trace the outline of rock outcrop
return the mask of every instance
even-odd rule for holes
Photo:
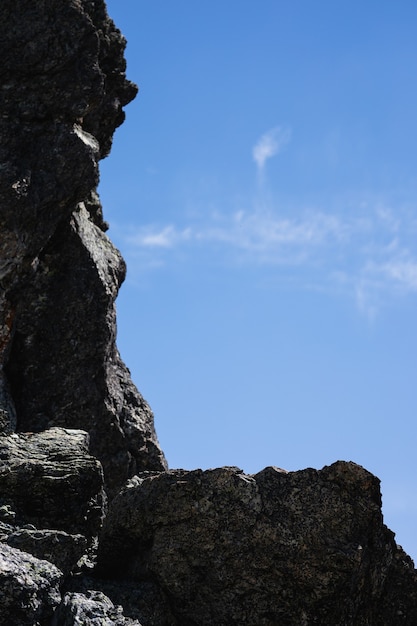
[[[90,449],[103,465],[107,491],[112,496],[129,476],[142,469],[163,470],[166,464],[155,435],[152,412],[133,384],[116,348],[116,325],[114,301],[126,271],[123,260],[103,231],[106,227],[96,191],[99,160],[109,153],[114,130],[124,119],[123,107],[136,95],[137,88],[125,78],[124,39],[107,15],[103,1],[51,0],[35,3],[30,0],[5,0],[0,7],[2,69],[0,97],[0,281],[2,289],[0,299],[0,422],[3,432],[41,431],[56,426],[86,430],[90,436]]]
[[[104,514],[105,500],[102,469],[100,463],[88,452],[88,435],[84,432],[54,428],[41,433],[17,434],[0,437],[0,538],[9,545],[51,562],[66,573],[70,572],[92,544],[100,529]]]
[[[171,606],[181,625],[212,625],[255,624],[260,626],[316,624],[332,626],[336,624],[352,625],[417,623],[417,577],[413,567],[395,543],[392,534],[382,522],[379,480],[354,463],[338,462],[319,471],[312,469],[289,473],[270,466],[252,477],[235,468],[188,472],[179,470],[150,475],[145,474],[131,480],[112,503],[102,531],[98,555],[98,569],[102,575],[116,575],[139,581],[156,581],[169,599]],[[407,596],[395,585],[400,579],[413,591]]]
[[[310,469],[290,473],[270,467],[252,477],[235,468],[188,472],[168,469],[155,433],[151,409],[135,387],[116,347],[115,299],[125,275],[125,263],[105,233],[107,228],[97,191],[99,161],[109,153],[115,128],[124,120],[123,107],[134,98],[138,89],[125,78],[124,39],[107,14],[104,0],[3,0],[0,8],[0,368],[0,626],[227,626],[235,624],[255,626],[415,626],[417,622],[417,576],[412,562],[396,544],[392,533],[383,525],[379,480],[354,463],[338,462],[319,471]]]
[[[63,579],[63,574],[53,565],[46,561],[38,559],[22,551],[0,543],[0,625],[33,626],[40,624],[49,624],[56,607],[60,604],[61,598],[59,587]]]

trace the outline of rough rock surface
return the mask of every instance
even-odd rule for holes
[[[69,574],[77,565],[78,562],[87,551],[89,544],[88,538],[81,534],[71,534],[56,530],[45,529],[41,530],[30,528],[13,529],[11,533],[1,538],[2,541],[13,547],[30,554],[40,559],[48,561],[53,564],[65,574]]]
[[[393,535],[383,524],[378,479],[354,463],[338,462],[319,471],[312,469],[289,473],[270,467],[252,477],[235,468],[188,472],[179,470],[138,477],[132,480],[113,502],[105,521],[99,545],[98,566],[101,574],[117,574],[139,581],[156,581],[169,598],[173,611],[183,626],[255,624],[261,626],[311,624],[357,626],[380,624],[417,624],[417,578],[412,565],[394,542]],[[399,579],[409,586],[410,596],[394,585]]]
[[[31,0],[5,0],[0,7],[1,38],[0,131],[0,327],[0,426],[3,431],[39,431],[55,426],[83,429],[90,433],[91,451],[102,462],[108,492],[113,495],[129,476],[143,469],[163,470],[166,464],[155,435],[152,412],[133,384],[115,346],[116,327],[114,301],[125,274],[124,262],[105,234],[100,202],[95,191],[98,181],[98,161],[109,153],[114,130],[124,119],[122,107],[136,95],[137,88],[125,78],[124,39],[108,17],[103,0],[49,0],[35,3]]]
[[[19,550],[0,543],[0,626],[31,626],[44,625],[50,623],[54,610],[61,601],[59,586],[62,581],[63,573],[50,563],[38,559]]]
[[[143,626],[180,626],[181,622],[176,619],[170,607],[169,599],[163,592],[158,584],[152,581],[139,581],[126,578],[113,579],[111,574],[108,578],[99,578],[92,572],[88,574],[80,572],[68,580],[64,586],[64,592],[70,595],[73,599],[72,603],[78,604],[78,600],[84,596],[90,598],[93,593],[96,600],[100,591],[117,607],[122,605],[125,618],[138,622]]]
[[[0,621],[0,626],[244,626],[415,626],[417,622],[417,582],[415,568],[383,524],[378,480],[356,464],[339,462],[318,472],[312,469],[289,473],[270,467],[252,477],[235,468],[188,472],[168,470],[156,437],[151,410],[134,385],[116,347],[115,299],[126,272],[123,259],[105,233],[107,228],[97,191],[99,161],[109,153],[114,130],[124,119],[123,107],[136,96],[137,88],[125,78],[124,39],[107,14],[104,0],[2,0],[0,7]]]
[[[88,438],[85,432],[54,428],[41,433],[15,434],[0,437],[0,495],[3,506],[8,507],[8,512],[13,511],[13,521],[16,526],[32,525],[38,529],[46,528],[60,530],[71,533],[79,533],[89,537],[97,535],[103,515],[103,479],[101,467],[98,460],[88,454]]]
[[[123,609],[119,606],[115,607],[111,600],[101,592],[91,591],[86,594],[78,593],[68,593],[64,596],[63,601],[54,615],[52,626],[141,626],[139,621],[126,618],[123,614]]]
[[[92,544],[100,528],[105,512],[106,499],[104,494],[102,469],[98,460],[88,454],[88,435],[81,431],[54,428],[41,433],[15,434],[0,437],[0,540],[42,559],[46,559],[58,567],[65,573],[69,573]]]

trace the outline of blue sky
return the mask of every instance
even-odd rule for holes
[[[128,77],[140,85],[139,97],[126,110],[127,122],[117,131],[111,156],[102,163],[100,191],[110,235],[128,262],[128,276],[118,299],[119,347],[136,383],[154,410],[157,433],[171,467],[194,468],[236,464],[251,474],[270,464],[290,470],[323,466],[341,458],[361,464],[382,479],[384,518],[408,553],[417,559],[416,355],[417,255],[417,90],[415,76],[417,64],[417,4],[412,0],[387,1],[233,0],[223,1],[109,0],[108,11],[127,38]]]

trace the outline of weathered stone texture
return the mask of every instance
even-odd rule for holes
[[[0,497],[3,505],[7,505],[14,513],[14,525],[21,527],[29,523],[39,529],[55,529],[74,534],[79,533],[89,537],[97,535],[104,514],[103,503],[103,479],[101,467],[98,460],[88,454],[88,436],[83,432],[56,428],[39,433],[35,433],[5,436],[0,437]]]
[[[51,626],[141,626],[139,621],[126,618],[123,614],[123,609],[119,606],[115,607],[111,600],[101,592],[91,591],[86,594],[78,593],[67,593],[64,597],[62,602],[55,614]]]
[[[35,275],[20,297],[20,313],[15,322],[15,333],[7,368],[18,417],[18,430],[36,431],[53,426],[69,426],[86,430],[90,433],[90,450],[102,462],[108,491],[112,494],[132,475],[141,469],[163,468],[164,464],[153,427],[153,416],[148,406],[134,386],[116,348],[116,322],[114,301],[125,272],[125,265],[120,255],[103,232],[91,221],[85,205],[81,204],[68,222],[59,226],[38,258]]]
[[[30,554],[40,559],[48,561],[53,564],[65,574],[69,574],[76,567],[79,560],[83,557],[87,550],[90,542],[88,541],[87,537],[81,534],[71,534],[57,530],[29,528],[27,527],[14,529],[9,533],[3,536],[1,540],[9,545],[22,551]]]
[[[0,51],[2,60],[0,88],[0,294],[0,426],[3,432],[38,431],[55,426],[84,429],[90,433],[92,453],[102,461],[108,494],[113,495],[129,476],[143,469],[163,470],[166,464],[154,431],[152,412],[133,384],[116,348],[116,326],[114,301],[125,274],[124,261],[105,234],[100,202],[95,191],[98,181],[98,161],[109,153],[114,130],[124,119],[123,106],[135,97],[138,88],[126,79],[124,54],[125,40],[108,17],[103,1],[51,0],[34,3],[30,0],[5,0],[0,7]]]
[[[320,471],[311,469],[288,473],[270,467],[252,477],[235,468],[188,472],[176,470],[159,474],[143,475],[132,480],[113,502],[105,522],[99,545],[98,564],[99,572],[133,578],[138,581],[155,580],[170,599],[172,609],[182,625],[208,625],[256,624],[261,626],[313,624],[355,626],[417,623],[417,580],[413,568],[401,561],[392,533],[383,524],[378,480],[364,469],[352,463],[338,462]],[[412,593],[408,596],[392,591],[392,581],[399,576],[409,583]]]
[[[59,586],[64,576],[55,566],[9,546],[0,543],[0,626],[45,626],[50,623],[54,610],[61,601]]]
[[[72,604],[77,605],[81,596],[89,597],[93,594],[104,593],[114,606],[122,606],[125,618],[138,622],[143,626],[180,626],[181,622],[176,619],[171,609],[169,599],[163,592],[156,581],[146,581],[140,582],[124,578],[115,579],[111,577],[103,578],[97,577],[94,571],[89,574],[77,575],[68,580],[63,590],[72,597]]]

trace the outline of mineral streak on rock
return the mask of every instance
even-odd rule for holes
[[[133,384],[116,348],[116,324],[114,302],[125,275],[125,263],[104,232],[107,226],[102,218],[101,206],[95,190],[98,182],[98,161],[109,153],[114,130],[124,119],[123,107],[136,96],[137,89],[125,76],[124,39],[107,15],[104,2],[88,0],[52,0],[37,2],[30,0],[5,0],[0,7],[1,38],[0,141],[0,393],[0,429],[4,432],[38,431],[57,426],[83,429],[89,432],[91,451],[103,464],[107,491],[112,496],[128,477],[141,470],[163,470],[166,464],[155,435],[152,412]]]
[[[123,107],[136,96],[136,87],[125,78],[124,39],[109,18],[103,0],[2,0],[0,7],[0,601],[0,626],[283,626],[417,626],[417,578],[412,561],[395,543],[393,534],[383,525],[379,480],[354,463],[338,462],[319,471],[310,469],[290,473],[270,467],[252,476],[230,466],[208,471],[168,470],[155,434],[151,410],[134,385],[116,347],[115,299],[126,272],[124,260],[108,238],[97,191],[99,160],[109,154],[114,130],[124,119]]]

